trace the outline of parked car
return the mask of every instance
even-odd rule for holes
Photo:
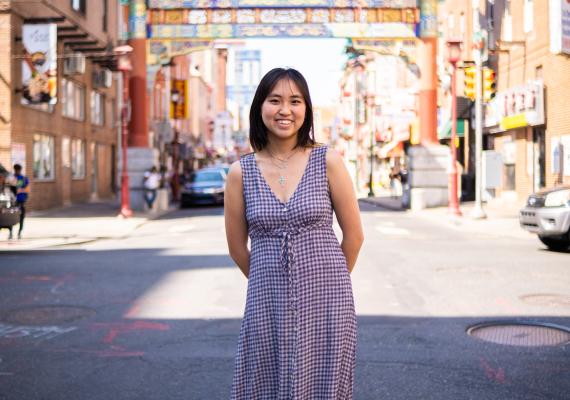
[[[564,186],[538,192],[529,196],[526,205],[519,213],[519,219],[521,227],[529,232],[536,233],[540,241],[546,245],[550,250],[562,251],[570,248],[570,186]]]
[[[191,174],[190,178],[184,185],[181,191],[181,207],[202,204],[223,204],[226,179],[226,173],[223,167],[207,167],[199,170]]]

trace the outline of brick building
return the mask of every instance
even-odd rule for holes
[[[570,115],[567,111],[567,105],[570,100],[570,37],[566,36],[566,49],[557,48],[556,41],[563,40],[563,30],[568,31],[570,23],[566,15],[564,28],[563,15],[570,13],[570,5],[567,1],[495,0],[494,4],[487,2],[485,13],[491,36],[496,40],[492,43],[490,60],[497,71],[497,96],[487,108],[485,124],[489,147],[501,154],[503,163],[502,182],[496,194],[524,198],[528,194],[539,189],[570,182]]]
[[[481,29],[486,31],[488,38],[488,59],[484,64],[496,71],[496,97],[485,105],[483,127],[483,149],[491,155],[495,154],[494,174],[497,182],[494,188],[487,191],[488,195],[521,203],[528,194],[542,188],[570,183],[570,114],[565,110],[570,98],[570,38],[562,33],[569,30],[570,21],[563,15],[570,13],[570,5],[567,1],[509,0],[480,0],[479,7]],[[471,3],[458,0],[445,0],[439,11],[439,19],[444,38],[459,38],[463,40],[463,61],[472,61],[473,13]],[[465,170],[469,172],[473,169],[474,109],[468,115],[469,129],[466,133]],[[458,96],[463,94],[463,72],[460,68],[458,76]],[[445,56],[445,43],[440,43],[440,56]]]
[[[113,196],[115,191],[118,113],[116,80],[112,71],[116,65],[111,52],[118,39],[118,0],[51,0],[34,2],[0,1],[0,47],[6,56],[0,59],[0,163],[8,169],[15,162],[23,163],[26,175],[32,180],[29,205],[30,209],[42,209]],[[53,61],[53,70],[48,75],[46,89],[39,83],[41,95],[31,95],[34,77],[42,75],[42,67]],[[38,40],[49,37],[49,49],[43,51]]]

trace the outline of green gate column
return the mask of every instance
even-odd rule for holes
[[[129,147],[149,147],[148,132],[147,97],[146,81],[147,77],[146,58],[146,9],[145,0],[131,0],[129,6],[129,38],[128,43],[134,49],[131,54],[132,68],[129,83],[131,106],[131,119],[129,125]]]
[[[420,82],[419,101],[419,120],[420,142],[423,145],[438,143],[437,132],[437,69],[436,65],[437,49],[437,0],[421,0],[420,7],[420,39],[418,51],[418,61],[421,74]]]

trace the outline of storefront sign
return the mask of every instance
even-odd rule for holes
[[[542,81],[538,80],[536,81],[531,81],[525,85],[516,86],[505,91],[498,92],[496,96],[486,107],[484,125],[487,129],[499,125],[500,129],[494,131],[504,131],[521,127],[543,125],[544,123],[544,87]]]
[[[550,20],[549,18],[550,36],[550,49],[553,54],[570,54],[570,0],[550,0],[549,6]]]
[[[21,104],[40,104],[42,103],[57,104],[57,28],[56,24],[25,24],[22,29],[23,54],[22,69],[22,91]]]

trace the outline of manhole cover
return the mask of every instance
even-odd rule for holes
[[[540,306],[553,307],[570,307],[570,296],[561,295],[555,294],[531,294],[529,295],[525,295],[520,297],[521,300],[528,304]]]
[[[55,325],[65,323],[69,323],[81,319],[89,317],[95,314],[95,310],[83,307],[71,306],[48,306],[27,307],[10,311],[4,316],[3,321],[13,324],[26,325]]]
[[[506,345],[531,347],[536,346],[551,346],[564,345],[570,343],[570,330],[550,324],[532,323],[533,322],[525,323],[500,322],[496,323],[488,323],[476,325],[468,328],[467,333],[472,336],[485,341]]]

